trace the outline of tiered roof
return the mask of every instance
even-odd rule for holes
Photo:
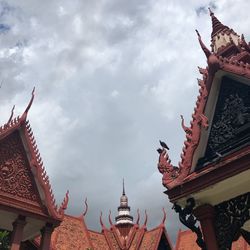
[[[111,222],[110,227],[105,226],[102,220],[102,215],[101,213],[100,220],[102,231],[98,232],[88,229],[85,223],[85,213],[79,216],[65,215],[63,220],[59,227],[55,229],[52,235],[52,241],[51,250],[73,250],[77,249],[82,250],[90,249],[105,250],[105,249],[122,250],[157,250],[161,244],[166,249],[173,249],[165,228],[166,214],[164,210],[164,215],[161,224],[153,229],[148,231],[146,226],[147,220],[147,214],[144,224],[139,226],[139,216],[135,224],[134,223],[125,237],[120,232],[118,227],[112,223],[111,218],[109,219]],[[37,247],[39,246],[39,238],[35,240]]]

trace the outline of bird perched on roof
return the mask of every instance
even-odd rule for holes
[[[166,143],[160,140],[159,141],[161,146],[166,149],[169,150],[169,148]]]

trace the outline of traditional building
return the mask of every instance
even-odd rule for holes
[[[100,222],[102,229],[101,233],[88,229],[85,223],[85,217],[88,207],[86,202],[86,210],[79,216],[65,215],[61,225],[55,229],[52,235],[51,246],[51,250],[77,250],[75,249],[84,250],[88,249],[105,250],[137,250],[171,250],[173,249],[164,225],[166,218],[166,214],[163,209],[164,215],[162,221],[158,226],[150,230],[147,230],[147,214],[145,210],[145,222],[141,225],[139,224],[140,220],[140,215],[138,210],[138,217],[135,223],[133,222],[133,218],[130,214],[130,208],[128,205],[128,199],[125,193],[124,185],[123,188],[123,192],[120,201],[120,205],[118,208],[118,215],[115,219],[115,224],[113,224],[111,217],[111,211],[109,215],[109,221],[110,225],[109,228],[104,225],[101,213]],[[38,238],[33,242],[38,248],[40,244],[40,238]]]
[[[67,206],[68,200],[68,193],[59,208],[56,206],[54,196],[36,144],[31,128],[27,119],[27,115],[34,98],[34,90],[33,90],[31,99],[26,109],[21,117],[13,118],[13,109],[10,117],[7,123],[0,128],[0,219],[0,229],[10,231],[11,233],[10,250],[19,250],[22,241],[28,240],[41,233],[42,235],[40,249],[45,250],[49,249],[51,234],[54,228],[58,226],[63,218],[64,212]],[[23,249],[29,249],[22,245]]]
[[[241,236],[250,244],[250,110],[250,44],[246,42],[243,35],[239,36],[234,30],[221,23],[210,9],[212,25],[211,42],[211,51],[206,47],[197,31],[199,43],[207,59],[207,68],[198,68],[202,78],[198,80],[200,89],[190,126],[185,126],[182,116],[182,126],[186,134],[181,160],[177,167],[172,165],[168,153],[168,148],[161,142],[162,148],[158,149],[159,155],[158,169],[163,175],[162,183],[167,189],[166,193],[174,206],[175,211],[179,214],[180,221],[196,233],[197,238],[196,242],[202,249],[213,250],[231,249],[232,243]],[[197,219],[200,223],[202,232],[197,224]]]

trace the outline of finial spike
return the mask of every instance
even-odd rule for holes
[[[16,105],[14,105],[11,111],[11,114],[7,123],[8,125],[10,123],[13,117],[15,106]]]
[[[210,16],[214,15],[214,14],[210,7],[208,7],[209,12]]]
[[[140,212],[138,208],[137,211],[137,219],[136,224],[139,225],[140,217]]]
[[[145,218],[144,225],[142,226],[146,227],[148,219],[147,211],[145,209]]]
[[[125,195],[125,190],[124,177],[123,179],[123,193],[121,194]]]

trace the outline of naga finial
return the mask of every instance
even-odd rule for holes
[[[85,216],[87,214],[88,208],[87,197],[84,202],[85,204],[85,210],[82,215]]]
[[[111,216],[111,210],[109,210],[109,221],[111,228],[113,225],[113,224]]]
[[[166,220],[166,212],[164,208],[165,207],[162,208],[163,212],[163,216],[162,223],[160,224],[164,225]]]
[[[15,104],[12,108],[10,117],[9,118],[7,124],[8,125],[11,121],[13,117],[14,114]]]
[[[32,105],[34,98],[35,90],[35,86],[32,91],[32,95],[30,101],[23,114],[21,117],[21,120],[24,121],[26,120],[27,116],[29,110]]]
[[[137,211],[137,219],[136,224],[139,225],[140,217],[140,213],[138,208]]]
[[[148,219],[147,211],[145,209],[145,220],[143,226],[146,227]]]

